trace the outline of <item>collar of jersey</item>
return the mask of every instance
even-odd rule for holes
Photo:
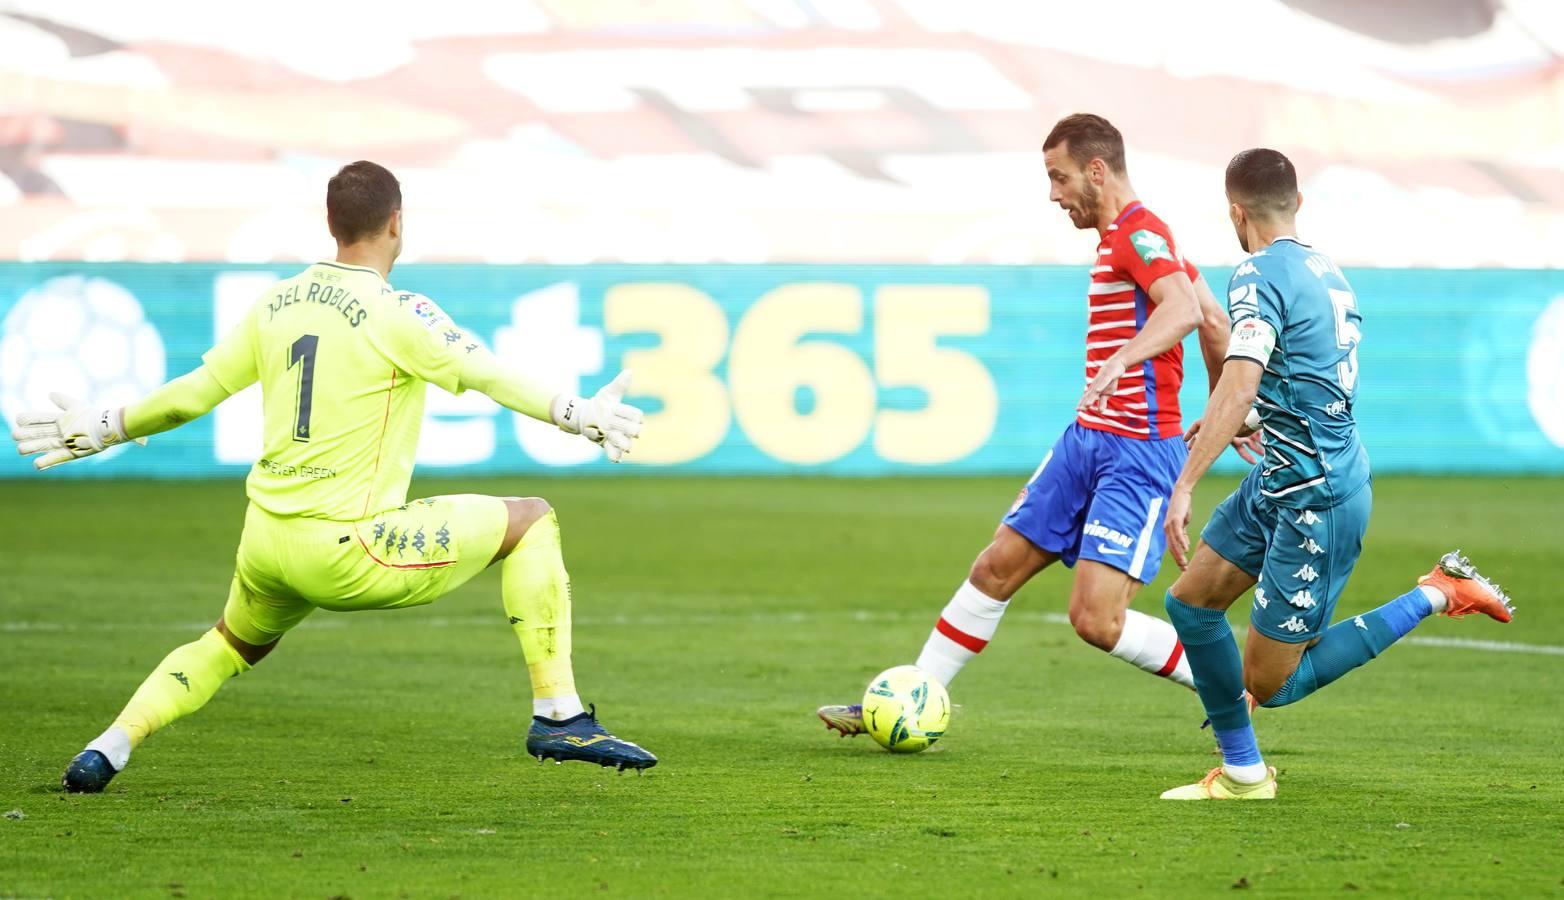
[[[1132,214],[1137,211],[1144,208],[1142,203],[1138,200],[1133,202],[1125,208],[1113,222],[1115,226],[1119,225]]]
[[[353,271],[359,271],[374,275],[378,279],[384,281],[384,279],[378,271],[370,267],[345,264],[338,262],[321,260],[315,264]]]

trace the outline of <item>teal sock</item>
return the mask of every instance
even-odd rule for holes
[[[1327,629],[1317,643],[1303,654],[1296,670],[1279,691],[1261,705],[1271,708],[1287,705],[1302,699],[1376,657],[1393,643],[1409,632],[1424,618],[1432,613],[1432,605],[1418,587],[1375,610],[1338,623]]]
[[[1182,644],[1191,669],[1196,688],[1221,748],[1225,764],[1235,766],[1255,765],[1262,761],[1250,721],[1244,690],[1241,658],[1224,610],[1205,609],[1184,604],[1169,591],[1165,597],[1165,607]]]

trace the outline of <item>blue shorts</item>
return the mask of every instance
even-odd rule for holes
[[[1150,582],[1158,572],[1166,544],[1162,523],[1169,495],[1188,453],[1180,436],[1143,441],[1085,427],[1076,422],[1065,431],[1041,463],[1002,522],[1042,550],[1057,554],[1067,567],[1087,558],[1121,570],[1140,583]]]
[[[1313,641],[1330,623],[1335,606],[1360,555],[1372,505],[1372,491],[1368,484],[1333,508],[1314,510],[1277,507],[1260,495],[1260,471],[1257,466],[1218,507],[1202,533],[1202,540],[1222,557],[1259,580],[1255,589],[1251,625],[1267,637],[1289,643]]]

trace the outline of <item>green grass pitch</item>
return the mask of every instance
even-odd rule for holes
[[[1281,773],[1281,798],[1272,804],[1167,804],[1156,795],[1215,764],[1196,698],[1081,644],[1062,620],[1069,572],[1051,569],[1020,594],[991,648],[954,683],[951,731],[931,753],[900,757],[826,732],[812,714],[818,703],[854,701],[876,670],[913,659],[937,613],[1014,496],[1020,478],[897,480],[619,478],[418,480],[414,496],[465,491],[546,495],[559,510],[574,587],[577,683],[611,728],[659,753],[663,763],[640,779],[582,765],[540,766],[521,750],[530,698],[519,647],[502,613],[495,570],[428,608],[386,613],[315,614],[254,671],[228,684],[207,708],[154,736],[103,796],[65,796],[57,785],[64,763],[107,724],[152,665],[214,622],[225,596],[244,503],[239,483],[68,483],[42,478],[0,483],[0,813],[0,897],[1076,896],[1365,895],[1532,896],[1563,893],[1564,606],[1558,599],[1564,480],[1379,479],[1367,548],[1337,618],[1401,594],[1444,551],[1459,545],[1510,588],[1519,608],[1516,623],[1431,620],[1377,661],[1294,707],[1257,714],[1262,747]],[[1171,564],[1135,604],[1158,615]],[[1218,479],[1200,492],[1197,522],[1232,485]]]

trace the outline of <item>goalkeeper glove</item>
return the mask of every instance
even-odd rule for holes
[[[561,394],[552,400],[550,412],[553,422],[563,431],[584,436],[603,447],[610,461],[616,463],[629,452],[633,441],[640,433],[643,416],[641,409],[621,402],[630,385],[631,371],[625,370],[590,398]]]
[[[11,433],[21,455],[41,454],[34,461],[35,467],[40,470],[73,460],[93,455],[130,439],[124,429],[124,408],[97,409],[86,406],[83,402],[64,394],[50,393],[50,399],[60,410],[28,412],[18,415]],[[145,446],[145,438],[135,441]]]

